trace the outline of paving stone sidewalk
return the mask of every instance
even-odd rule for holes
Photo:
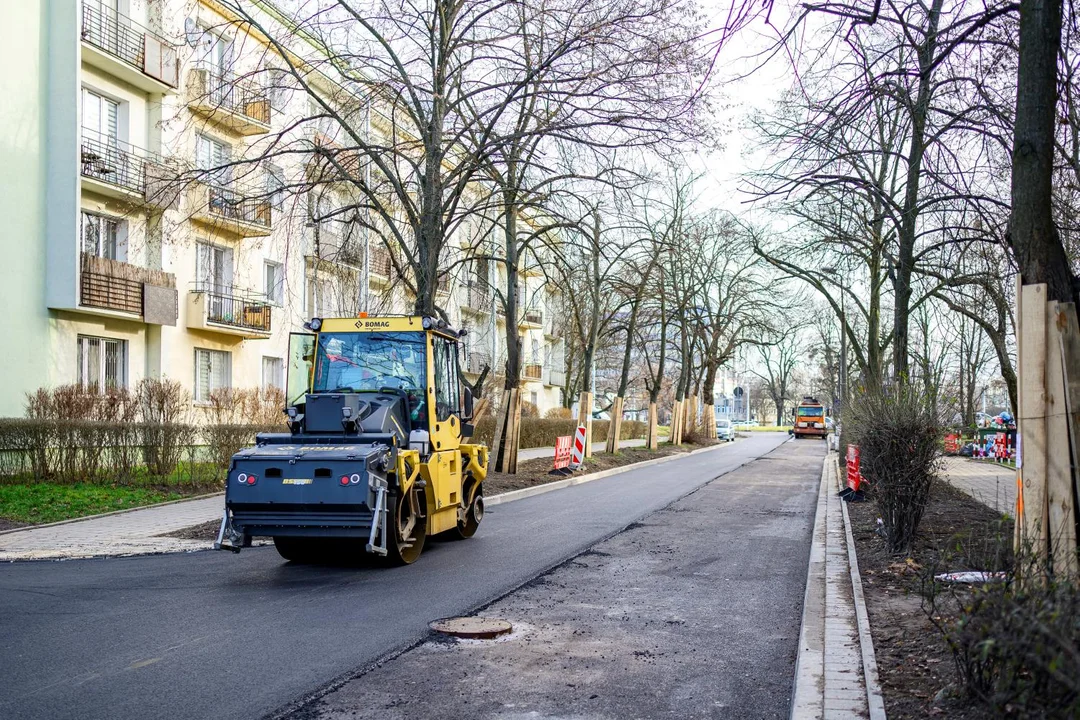
[[[834,453],[830,453],[824,462],[811,553],[791,716],[792,720],[885,720],[884,709],[856,561],[849,547],[850,540],[844,503],[836,494],[840,488]]]
[[[1011,468],[984,461],[979,461],[961,457],[946,457],[941,477],[948,482],[994,510],[1011,516],[1015,513],[1016,495],[1016,471]]]
[[[217,495],[84,519],[9,532],[0,535],[0,561],[43,559],[59,559],[191,551],[209,548],[205,541],[187,540],[156,536],[221,518],[224,507],[224,493]]]

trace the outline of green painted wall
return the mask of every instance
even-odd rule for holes
[[[50,165],[50,98],[67,106],[60,110],[74,125],[78,62],[78,42],[49,42],[57,27],[73,31],[78,7],[70,0],[23,0],[5,4],[5,19],[0,25],[0,95],[5,100],[0,106],[0,291],[0,416],[22,415],[25,393],[49,382],[50,315],[46,303],[46,239],[47,211],[54,210],[46,201],[51,174]],[[64,207],[61,213],[76,212],[75,207]],[[73,198],[67,197],[62,204],[69,204]]]

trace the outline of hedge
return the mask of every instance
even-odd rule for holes
[[[573,436],[578,425],[575,419],[538,418],[523,418],[521,419],[520,448],[554,447],[557,436]],[[481,420],[477,425],[474,437],[474,441],[492,445],[496,420],[490,416]],[[624,420],[621,428],[620,439],[644,438],[647,427],[645,422]],[[593,420],[593,442],[603,442],[607,439],[610,421],[604,420]]]
[[[232,455],[241,448],[254,443],[256,432],[281,431],[282,427],[214,424],[200,426],[176,423],[104,423],[100,422],[2,418],[0,422],[0,479],[13,480],[35,479],[59,482],[99,481],[126,482],[138,477],[181,478],[201,482],[220,478]],[[196,467],[210,465],[209,471],[196,473]]]
[[[282,426],[216,423],[200,425],[177,423],[102,422],[83,420],[72,421],[41,419],[0,418],[0,481],[46,480],[63,483],[86,482],[129,482],[138,478],[153,478],[204,483],[221,480],[233,454],[254,442],[257,432],[283,432]],[[523,418],[520,439],[522,448],[551,447],[559,436],[574,435],[576,420]],[[491,444],[496,420],[489,417],[479,423],[474,436],[475,441]],[[621,439],[644,438],[647,424],[637,421],[623,421]],[[610,422],[597,420],[593,424],[593,441],[606,441]]]

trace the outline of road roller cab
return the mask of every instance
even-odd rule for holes
[[[254,447],[242,450],[233,457],[227,479],[225,511],[215,548],[238,551],[256,537],[272,537],[281,556],[291,560],[318,560],[344,552],[371,553],[397,563],[411,563],[419,556],[428,536],[440,534],[463,538],[473,536],[483,516],[483,482],[488,466],[487,447],[471,442],[472,396],[459,377],[459,339],[465,334],[432,317],[315,318],[305,325],[312,332],[291,334],[286,397],[289,432],[260,434]]]

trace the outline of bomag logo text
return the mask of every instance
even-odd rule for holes
[[[363,320],[357,321],[356,326],[359,329],[386,329],[390,327],[389,321],[378,321]]]

